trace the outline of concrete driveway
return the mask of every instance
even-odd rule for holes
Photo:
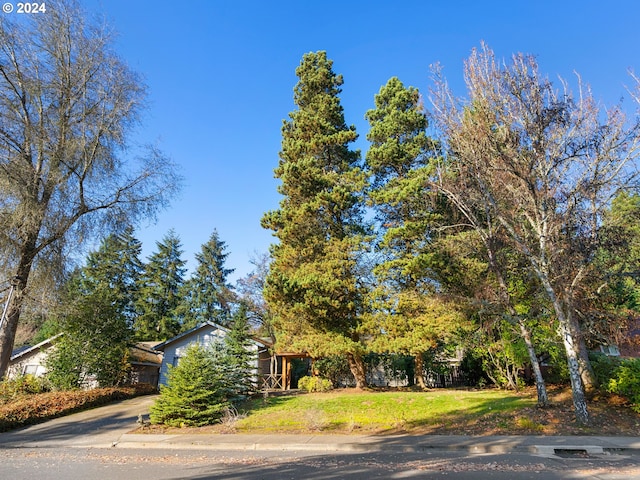
[[[150,395],[133,398],[47,421],[43,423],[0,434],[0,447],[23,447],[27,448],[44,447],[84,447],[88,446],[101,447],[110,446],[119,440],[120,436],[136,428],[138,416],[142,413],[147,420],[150,406],[155,400],[158,395]]]

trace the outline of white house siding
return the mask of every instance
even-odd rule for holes
[[[167,384],[169,365],[176,366],[188,347],[193,344],[198,343],[203,346],[207,346],[223,341],[228,331],[213,324],[207,323],[193,330],[193,332],[177,336],[173,339],[165,342],[164,346],[156,347],[163,350],[164,354],[161,368],[159,384],[163,386]],[[256,362],[254,367],[256,379],[258,370],[258,351],[259,347],[257,343],[252,343],[251,351],[255,354]]]
[[[30,352],[12,362],[9,366],[7,373],[7,378],[11,379],[28,374],[38,377],[44,376],[47,371],[45,364],[46,364],[46,359],[50,353],[48,349],[43,349]]]

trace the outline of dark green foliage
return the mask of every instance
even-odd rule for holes
[[[406,381],[408,386],[414,386],[415,370],[414,356],[398,354],[380,354],[372,353],[367,355],[363,358],[368,365],[368,371],[371,372],[378,369],[382,369],[385,380],[391,380],[402,383]]]
[[[414,289],[426,280],[428,275],[420,258],[425,252],[430,236],[430,232],[435,215],[425,188],[431,169],[429,160],[435,143],[426,136],[427,121],[421,105],[419,92],[413,87],[406,88],[398,78],[392,77],[375,97],[376,108],[368,111],[366,117],[371,126],[367,138],[372,144],[366,156],[367,171],[372,175],[372,187],[369,192],[369,201],[376,211],[381,240],[378,245],[382,252],[383,261],[376,267],[376,275],[380,281],[389,282],[398,290]]]
[[[330,380],[334,386],[344,386],[348,384],[351,377],[351,375],[348,363],[344,356],[339,356],[330,356],[314,360],[313,365],[314,375]]]
[[[207,321],[212,321],[224,326],[228,326],[230,321],[232,303],[234,302],[234,296],[227,278],[235,270],[225,268],[225,263],[228,256],[225,242],[220,240],[218,233],[214,230],[208,242],[202,245],[200,253],[196,254],[197,267],[193,275],[185,284],[183,304],[184,318],[182,330],[185,331]]]
[[[131,328],[135,288],[140,268],[138,257],[140,245],[128,228],[123,235],[111,235],[104,240],[98,250],[89,254],[85,265],[74,274],[67,287],[67,303],[59,321],[59,330],[65,334],[56,341],[56,348],[48,359],[48,377],[54,387],[61,389],[79,388],[94,380],[101,387],[117,386],[125,380],[128,367],[127,361],[128,349],[132,334]]]
[[[525,381],[522,376],[524,367],[527,363],[528,357],[525,345],[512,324],[503,320],[487,323],[472,334],[465,337],[465,348],[471,351],[472,357],[480,362],[484,373],[494,385],[500,388],[519,389]]]
[[[31,340],[31,344],[35,345],[48,339],[61,332],[61,328],[60,321],[56,318],[52,318],[45,320]]]
[[[484,387],[489,380],[483,369],[483,361],[477,351],[473,350],[466,350],[460,366],[460,370],[463,376],[465,377],[467,385],[475,387]]]
[[[223,343],[215,343],[208,347],[204,347],[199,344],[194,344],[188,347],[184,355],[176,367],[169,367],[168,384],[160,388],[160,396],[151,408],[150,417],[152,423],[163,424],[171,426],[201,426],[215,423],[232,404],[232,400],[237,397],[236,372],[235,367],[230,360],[228,349]]]
[[[161,241],[156,243],[158,251],[152,254],[141,275],[138,299],[136,305],[139,314],[134,323],[136,338],[142,340],[165,340],[178,334],[181,329],[181,320],[179,316],[179,308],[181,301],[182,288],[184,283],[185,265],[186,261],[181,258],[182,252],[180,241],[176,233],[172,229]]]
[[[427,122],[418,90],[412,87],[405,87],[398,78],[392,77],[375,97],[375,108],[365,113],[371,128],[366,138],[372,143],[366,157],[366,168],[372,179],[368,199],[375,212],[378,225],[376,247],[378,261],[374,268],[376,288],[372,289],[369,297],[371,314],[367,316],[363,328],[370,339],[370,348],[375,352],[393,354],[409,354],[417,357],[420,366],[420,356],[453,333],[464,320],[457,306],[440,295],[442,283],[437,275],[439,267],[433,244],[437,223],[440,216],[433,194],[429,188],[435,144],[426,134]],[[424,388],[425,382],[421,367],[417,372],[419,384]],[[404,376],[412,383],[413,374]]]
[[[359,269],[364,238],[362,193],[366,184],[366,177],[360,167],[360,153],[349,148],[357,137],[354,127],[346,125],[339,96],[342,77],[334,73],[326,52],[306,53],[296,71],[299,80],[294,90],[295,109],[282,127],[282,146],[279,163],[274,175],[282,182],[278,189],[283,196],[279,209],[265,214],[262,220],[263,227],[272,230],[279,242],[270,248],[273,258],[264,293],[279,333],[278,342],[284,347],[319,355],[347,354],[357,383],[363,387],[365,380],[360,356],[363,348],[358,332],[363,308],[364,287]]]
[[[616,370],[620,367],[622,361],[620,357],[610,356],[600,353],[590,353],[590,359],[598,384],[607,388],[611,379],[615,377]]]
[[[609,381],[607,390],[612,393],[623,395],[632,403],[632,409],[640,414],[640,359],[630,359],[622,361],[620,365],[614,372],[613,376]]]
[[[49,371],[47,375],[53,386],[59,389],[68,389],[79,388],[94,380],[102,387],[115,386],[122,384],[126,378],[128,367],[127,359],[131,334],[126,317],[116,310],[108,299],[95,294],[77,300],[74,311],[63,320],[63,335],[57,343],[55,351],[48,357],[47,364]]]
[[[255,343],[251,340],[249,333],[248,308],[242,303],[233,316],[231,328],[225,339],[230,360],[233,371],[238,394],[245,395],[256,390],[256,373],[255,368],[257,357],[257,352]]]

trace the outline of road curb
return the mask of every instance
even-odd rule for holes
[[[413,453],[436,451],[460,452],[472,454],[503,454],[511,452],[518,452],[543,455],[555,455],[561,452],[569,453],[573,452],[591,455],[605,455],[611,453],[640,453],[640,439],[620,441],[609,439],[598,442],[573,443],[566,443],[572,439],[551,438],[547,439],[537,438],[526,441],[522,439],[499,439],[467,438],[456,441],[444,441],[434,438],[428,440],[407,436],[386,440],[379,437],[364,437],[352,441],[348,436],[337,440],[331,437],[314,436],[304,437],[271,436],[266,435],[253,439],[240,436],[203,436],[199,438],[195,435],[124,434],[113,446],[119,448],[140,448],[190,450],[253,451],[300,451],[369,453],[384,452]]]

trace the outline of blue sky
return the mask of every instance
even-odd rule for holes
[[[344,76],[342,99],[347,124],[354,124],[360,136],[356,146],[364,154],[367,148],[365,112],[373,106],[374,95],[392,75],[428,94],[430,64],[440,62],[451,85],[462,95],[462,62],[483,40],[502,58],[519,51],[537,55],[543,72],[553,78],[560,75],[573,81],[575,70],[591,85],[595,96],[610,105],[626,95],[625,86],[633,84],[627,70],[640,71],[640,4],[634,1],[519,1],[408,1],[394,3],[379,1],[245,1],[83,0],[82,5],[91,14],[104,14],[117,33],[115,48],[132,69],[141,74],[149,88],[148,108],[131,141],[155,144],[177,163],[186,181],[181,195],[159,216],[157,222],[141,225],[136,234],[143,244],[145,258],[155,250],[155,245],[172,227],[180,236],[189,266],[194,266],[193,257],[215,228],[230,252],[226,266],[237,269],[233,279],[250,272],[249,258],[256,252],[266,252],[274,237],[259,226],[263,212],[277,208],[279,200],[273,170],[277,164],[282,121],[294,107],[292,99],[296,68],[305,52],[325,50],[334,62],[334,70]]]

